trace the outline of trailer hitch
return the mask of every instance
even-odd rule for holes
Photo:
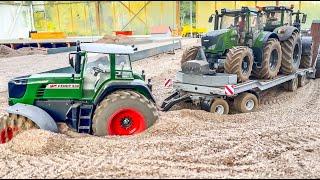
[[[175,92],[165,99],[162,104],[160,108],[159,109],[159,110],[167,112],[165,111],[167,111],[173,106],[176,104],[177,104],[184,101],[191,100],[191,96],[190,94],[186,94],[181,96],[180,92],[179,91],[175,91]]]

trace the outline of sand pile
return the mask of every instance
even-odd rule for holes
[[[103,38],[96,41],[94,42],[98,43],[115,44],[132,44],[134,43],[134,39],[126,36],[124,35],[120,35],[116,36],[112,35],[105,35]]]
[[[25,47],[15,50],[9,47],[4,45],[0,45],[0,58],[7,57],[23,56],[25,55],[42,54],[47,54],[46,50],[47,49],[43,48]]]

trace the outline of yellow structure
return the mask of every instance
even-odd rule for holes
[[[189,37],[191,36],[191,32],[193,36],[196,37],[197,35],[201,35],[209,31],[207,30],[209,29],[203,28],[198,28],[192,27],[192,29],[190,25],[186,25],[182,27],[181,36],[184,37]]]
[[[242,6],[246,6],[255,8],[257,6],[265,6],[272,5],[277,6],[275,5],[282,6],[290,6],[292,3],[294,6],[294,11],[300,10],[301,11],[307,13],[307,22],[304,24],[302,24],[302,28],[310,28],[310,26],[312,22],[312,20],[319,20],[320,18],[319,12],[320,6],[320,2],[316,1],[197,1],[196,4],[196,27],[203,27],[209,30],[213,30],[213,25],[209,23],[208,22],[209,16],[215,12],[215,10],[219,10],[219,13],[222,8],[233,9],[238,9],[242,7]]]
[[[61,39],[66,38],[66,34],[63,32],[37,32],[35,33],[31,33],[31,39]]]
[[[63,32],[69,36],[84,36],[112,34],[115,31],[133,31],[133,35],[142,34],[148,34],[151,27],[159,25],[169,26],[174,32],[181,31],[180,22],[180,6],[179,1],[39,1],[33,5],[35,25],[36,31],[57,32]],[[289,6],[294,3],[295,11],[299,9],[308,14],[307,23],[302,26],[304,28],[309,27],[313,19],[319,19],[320,2],[314,1],[196,1],[196,18],[195,31],[212,30],[212,24],[208,23],[208,18],[216,9],[220,11],[223,8],[235,9],[244,6],[252,7],[270,5],[285,5]]]

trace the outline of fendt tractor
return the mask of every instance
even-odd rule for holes
[[[299,11],[293,13],[293,6],[289,7],[281,6],[267,6],[265,7],[257,7],[261,13],[262,17],[262,22],[264,25],[264,30],[273,32],[277,34],[281,43],[282,51],[281,72],[285,74],[289,74],[295,72],[299,68],[310,68],[312,64],[312,37],[306,37],[301,35],[301,24],[306,22],[307,15]],[[300,18],[302,14],[302,19]]]
[[[249,80],[249,78],[252,74],[258,78],[265,79],[271,79],[277,76],[281,65],[281,60],[282,54],[280,42],[277,34],[273,32],[264,31],[261,23],[260,22],[260,16],[257,10],[246,7],[243,7],[239,10],[230,10],[222,9],[220,15],[217,10],[216,13],[209,18],[210,23],[214,18],[214,30],[204,35],[201,39],[201,47],[194,47],[185,51],[181,61],[181,67],[183,72],[188,73],[200,73],[204,71],[211,71],[211,73],[220,72],[224,72],[230,74],[237,74],[237,82],[244,82]],[[206,60],[204,61],[196,61],[198,60]]]
[[[151,92],[151,88],[150,79],[146,84],[144,72],[140,75],[132,72],[130,54],[134,53],[134,48],[129,46],[109,44],[87,43],[77,44],[77,51],[69,54],[69,59],[70,67],[58,69],[37,74],[12,79],[8,84],[9,98],[9,106],[7,110],[9,114],[1,118],[1,143],[4,143],[12,139],[18,132],[34,128],[38,128],[55,132],[59,132],[57,124],[64,123],[74,132],[87,133],[99,136],[112,135],[129,135],[139,133],[145,130],[154,124],[158,117],[155,100]]]
[[[252,112],[257,108],[260,101],[262,92],[276,86],[280,86],[289,91],[295,91],[298,87],[302,87],[307,83],[309,78],[315,78],[315,63],[310,64],[311,60],[310,52],[312,39],[307,39],[305,43],[301,43],[299,17],[302,13],[293,13],[291,8],[272,8],[268,7],[255,9],[251,9],[247,7],[243,7],[239,10],[231,10],[221,9],[221,14],[216,9],[215,14],[210,16],[209,22],[214,21],[214,30],[204,35],[201,39],[201,46],[192,47],[183,53],[181,61],[181,71],[177,72],[173,85],[174,92],[164,100],[161,106],[161,110],[167,111],[176,104],[181,103],[192,103],[209,112],[221,114],[228,114],[231,106],[236,112]],[[301,55],[309,56],[308,64],[299,68]],[[273,12],[270,11],[280,11],[280,23],[268,22],[271,20],[275,21]],[[292,23],[291,17],[296,14],[296,20]],[[302,21],[305,22],[306,15],[303,15]]]

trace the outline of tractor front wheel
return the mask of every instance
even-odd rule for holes
[[[261,69],[254,69],[254,73],[258,78],[267,79],[271,79],[277,76],[278,73],[281,65],[281,62],[282,54],[280,42],[276,39],[272,38],[270,38],[263,49],[263,57],[261,65]]]
[[[123,90],[124,91],[117,91],[107,96],[98,106],[94,114],[92,128],[94,135],[100,136],[111,135],[130,135],[139,133],[144,131],[148,128],[152,126],[158,118],[158,114],[155,106],[152,102],[142,95],[136,92],[128,90],[127,91]]]
[[[253,63],[253,59],[254,59],[252,51],[250,48],[242,46],[239,46],[231,48],[227,54],[226,60],[224,64],[224,70],[226,73],[233,74],[237,74],[238,83],[239,82],[244,82],[248,80],[251,74]]]
[[[5,115],[0,118],[0,142],[1,144],[5,143],[9,141],[14,137],[20,132],[25,131],[31,129],[39,129],[39,127],[33,122],[29,119],[23,116],[18,115],[14,114],[8,114],[10,115]]]
[[[183,53],[181,60],[181,67],[183,64],[184,63],[191,60],[195,60],[197,56],[198,52],[200,48],[199,46],[193,46],[193,47],[186,49]]]

